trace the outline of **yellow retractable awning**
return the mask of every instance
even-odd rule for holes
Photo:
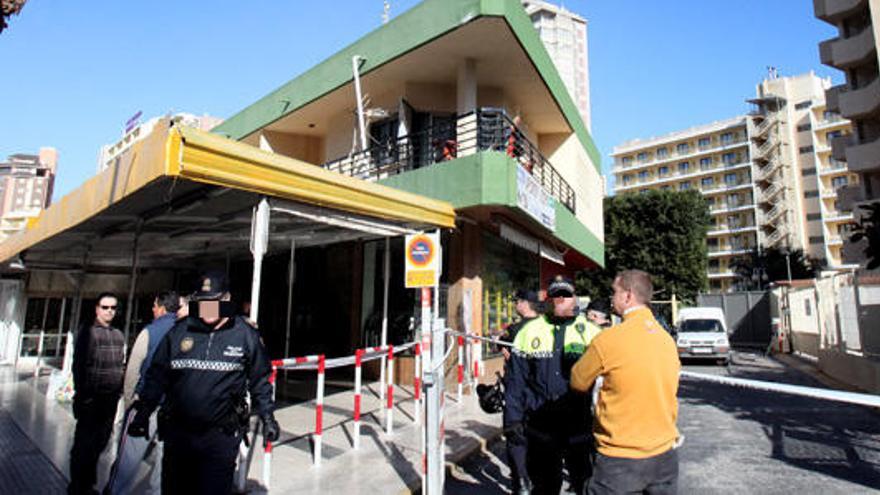
[[[229,191],[234,192],[216,201],[229,203],[231,197],[245,200],[248,192],[255,197],[266,196],[384,221],[414,229],[454,228],[455,216],[452,204],[341,175],[301,161],[264,151],[249,145],[191,128],[157,125],[155,131],[134,145],[109,168],[98,174],[45,210],[29,224],[27,229],[0,243],[0,261],[7,261],[23,251],[38,247],[44,251],[61,249],[62,243],[46,242],[64,233],[66,243],[101,239],[121,230],[123,223],[129,231],[138,219],[160,217],[180,204],[185,193],[193,195],[198,184],[216,186],[215,191],[190,200],[186,211],[196,211],[193,205]],[[165,215],[165,230],[183,232],[232,221],[222,214],[212,217],[200,212],[199,218],[187,217],[188,221],[202,224],[188,227],[172,223],[183,219]]]

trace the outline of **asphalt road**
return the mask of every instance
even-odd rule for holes
[[[693,379],[682,379],[679,390],[680,411],[678,425],[686,440],[680,451],[679,493],[721,494],[732,493],[789,494],[837,494],[880,493],[880,410],[826,401],[715,384]],[[449,494],[492,494],[509,493],[509,471],[506,465],[503,442],[494,442],[487,450],[474,455],[449,470],[446,487]],[[683,367],[689,371],[819,387],[823,386],[810,376],[771,359],[753,353],[736,353],[732,365],[726,367],[703,363],[686,362]]]

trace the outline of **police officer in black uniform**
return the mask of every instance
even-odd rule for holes
[[[262,421],[265,441],[276,441],[279,435],[279,427],[274,415],[272,389],[269,379],[271,368],[267,354],[254,327],[236,313],[236,308],[227,291],[225,275],[212,273],[200,278],[200,289],[193,295],[190,315],[176,323],[159,345],[147,373],[139,399],[133,406],[137,412],[127,430],[130,436],[147,436],[150,415],[160,403],[159,428],[164,444],[162,467],[162,494],[229,494],[232,490],[236,458],[242,437],[242,427],[247,421],[246,391],[250,392],[252,406]]]

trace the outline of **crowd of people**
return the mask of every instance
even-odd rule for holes
[[[97,298],[94,323],[81,329],[76,337],[73,361],[75,431],[70,464],[69,494],[96,494],[97,463],[110,438],[120,398],[124,405],[123,427],[110,477],[102,493],[117,494],[132,493],[142,462],[152,460],[152,470],[148,483],[140,492],[174,494],[222,494],[231,492],[237,454],[250,419],[250,406],[261,420],[265,442],[278,440],[280,430],[274,415],[272,387],[269,381],[271,365],[257,331],[232,302],[223,274],[211,273],[199,279],[199,289],[188,298],[172,292],[162,292],[155,297],[152,308],[154,320],[138,334],[126,364],[125,338],[120,330],[112,326],[118,304],[117,297],[106,292]]]
[[[679,434],[676,427],[679,361],[675,343],[648,307],[653,291],[649,273],[627,269],[614,278],[612,301],[592,300],[586,308],[578,308],[573,281],[560,276],[549,282],[543,302],[535,291],[526,289],[516,292],[516,310],[522,319],[507,328],[503,382],[503,424],[515,494],[559,494],[567,474],[568,492],[596,494],[630,493],[671,494],[677,492]],[[150,493],[212,494],[232,492],[236,458],[253,409],[262,422],[264,442],[277,441],[280,431],[275,419],[269,359],[254,325],[233,305],[223,274],[211,273],[199,279],[199,289],[187,298],[170,291],[157,294],[152,306],[154,320],[138,334],[127,360],[124,333],[112,326],[119,300],[108,292],[97,297],[94,322],[78,331],[73,360],[75,434],[71,453],[69,494],[96,494],[97,463],[111,436],[120,398],[124,404],[123,428],[105,494],[131,493],[145,459],[153,468],[142,491]],[[611,326],[611,312],[620,317],[620,323]]]
[[[505,351],[503,422],[514,494],[559,494],[567,472],[569,493],[609,494],[626,493],[669,494],[677,493],[679,434],[676,427],[679,360],[673,339],[656,320],[649,306],[653,290],[650,275],[643,271],[629,270],[619,273],[612,284],[613,294],[610,305],[605,300],[592,300],[582,312],[577,306],[573,281],[560,276],[549,282],[544,302],[531,289],[516,292],[516,309],[522,319],[509,327],[503,339],[512,344],[511,351]],[[618,325],[611,326],[611,311],[622,319]]]

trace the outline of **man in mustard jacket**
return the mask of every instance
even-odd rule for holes
[[[676,398],[680,365],[675,343],[654,317],[648,306],[653,290],[650,275],[640,270],[627,270],[618,274],[613,283],[612,309],[623,318],[623,322],[604,331],[595,338],[584,355],[574,366],[570,383],[572,390],[586,392],[598,376],[603,376],[604,380],[598,395],[593,431],[596,442],[597,452],[588,489],[589,494],[626,493],[677,494],[678,458],[675,448],[679,434],[676,425],[678,407]]]

